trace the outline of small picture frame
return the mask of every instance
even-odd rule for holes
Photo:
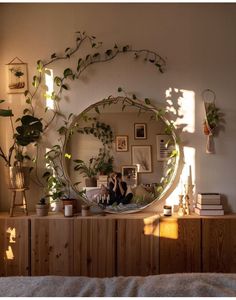
[[[138,140],[142,140],[147,139],[147,128],[146,123],[135,123],[134,126],[134,139]]]
[[[6,65],[7,69],[7,93],[10,94],[17,94],[24,93],[28,88],[28,77],[27,64],[23,62],[18,58],[16,56],[11,62]]]
[[[116,151],[119,152],[127,152],[128,150],[128,136],[126,135],[117,135],[116,138]]]
[[[134,145],[136,146],[132,146],[131,157],[132,155],[132,165],[136,165],[139,173],[151,173],[152,171],[152,158],[151,145]]]
[[[137,167],[136,165],[124,165],[126,166],[122,166],[122,175],[123,179],[127,184],[128,185],[133,186],[137,186],[138,182],[138,178]]]
[[[169,159],[173,149],[172,144],[173,143],[170,143],[171,138],[173,141],[173,137],[170,135],[156,135],[157,153],[157,161],[165,161]]]

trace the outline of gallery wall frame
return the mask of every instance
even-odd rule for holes
[[[147,124],[145,123],[135,123],[134,126],[134,139],[139,140],[143,140],[147,139]]]
[[[26,92],[24,91],[28,89],[28,71],[27,64],[17,57],[14,58],[14,59],[9,62],[6,66],[7,70],[7,93],[10,94],[20,94]]]
[[[115,140],[116,148],[116,152],[127,152],[129,147],[128,146],[128,135],[117,135]]]
[[[138,171],[140,173],[151,173],[152,171],[152,152],[151,145],[132,145],[131,148],[131,155],[132,165],[137,165]]]
[[[128,185],[133,186],[137,186],[138,182],[138,169],[136,165],[125,165],[123,166],[122,167],[122,175],[123,179],[127,184]]]

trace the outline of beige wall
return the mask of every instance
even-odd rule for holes
[[[122,44],[131,44],[135,48],[146,48],[155,50],[167,58],[167,71],[161,76],[151,65],[140,62],[134,62],[132,58],[126,55],[106,64],[102,64],[91,67],[80,82],[73,83],[73,89],[66,100],[62,103],[62,107],[65,112],[80,112],[89,105],[107,96],[116,94],[117,87],[121,86],[141,97],[148,97],[159,103],[166,104],[166,92],[169,88],[176,89],[171,97],[175,105],[181,94],[181,90],[192,91],[194,126],[192,132],[182,132],[181,137],[184,145],[195,149],[195,159],[196,191],[220,192],[226,196],[231,208],[236,211],[235,189],[236,177],[235,164],[236,142],[234,138],[236,130],[236,107],[235,103],[236,87],[235,82],[236,58],[236,38],[235,34],[236,22],[236,4],[231,4],[0,4],[0,98],[6,98],[16,111],[21,111],[24,100],[23,95],[7,95],[5,91],[6,80],[5,65],[13,58],[17,56],[28,63],[30,83],[35,70],[35,63],[39,58],[44,59],[48,58],[51,53],[61,51],[74,43],[74,32],[78,30],[85,30],[104,42],[105,49],[112,47],[115,42]],[[202,133],[202,123],[204,115],[201,93],[206,88],[212,88],[217,94],[217,103],[225,114],[226,128],[215,140],[216,155],[206,155],[205,150],[205,137]],[[10,194],[6,187],[6,181],[2,160],[0,166],[0,210],[9,209],[9,200]],[[0,143],[5,149],[9,144],[9,124],[0,120]],[[44,193],[33,184],[29,193],[30,207],[33,208],[39,197]],[[51,131],[49,144],[45,138],[45,145],[50,145],[56,137]],[[55,73],[59,70],[59,66],[54,66]]]

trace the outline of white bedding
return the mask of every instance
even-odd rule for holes
[[[159,275],[143,277],[123,277],[101,278],[75,277],[52,276],[30,277],[0,277],[0,296],[8,297],[13,296],[43,296],[47,297],[54,296],[61,297],[65,296],[70,297],[74,296],[87,297],[93,296],[102,297],[108,296],[113,297],[117,296],[121,297],[125,296],[133,297],[144,296],[148,297],[169,296],[196,296],[209,296],[222,296],[227,297],[236,296],[236,274],[226,274],[194,273],[188,274],[177,274]]]

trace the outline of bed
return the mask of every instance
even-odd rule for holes
[[[172,297],[176,296],[181,297],[231,297],[236,296],[236,274],[197,273],[179,274],[158,275],[142,277],[123,277],[101,278],[75,277],[53,276],[25,277],[0,277],[0,296],[9,297],[14,296],[29,297],[41,296],[48,297],[74,297],[72,296],[84,297],[140,297],[144,296],[149,297]]]

